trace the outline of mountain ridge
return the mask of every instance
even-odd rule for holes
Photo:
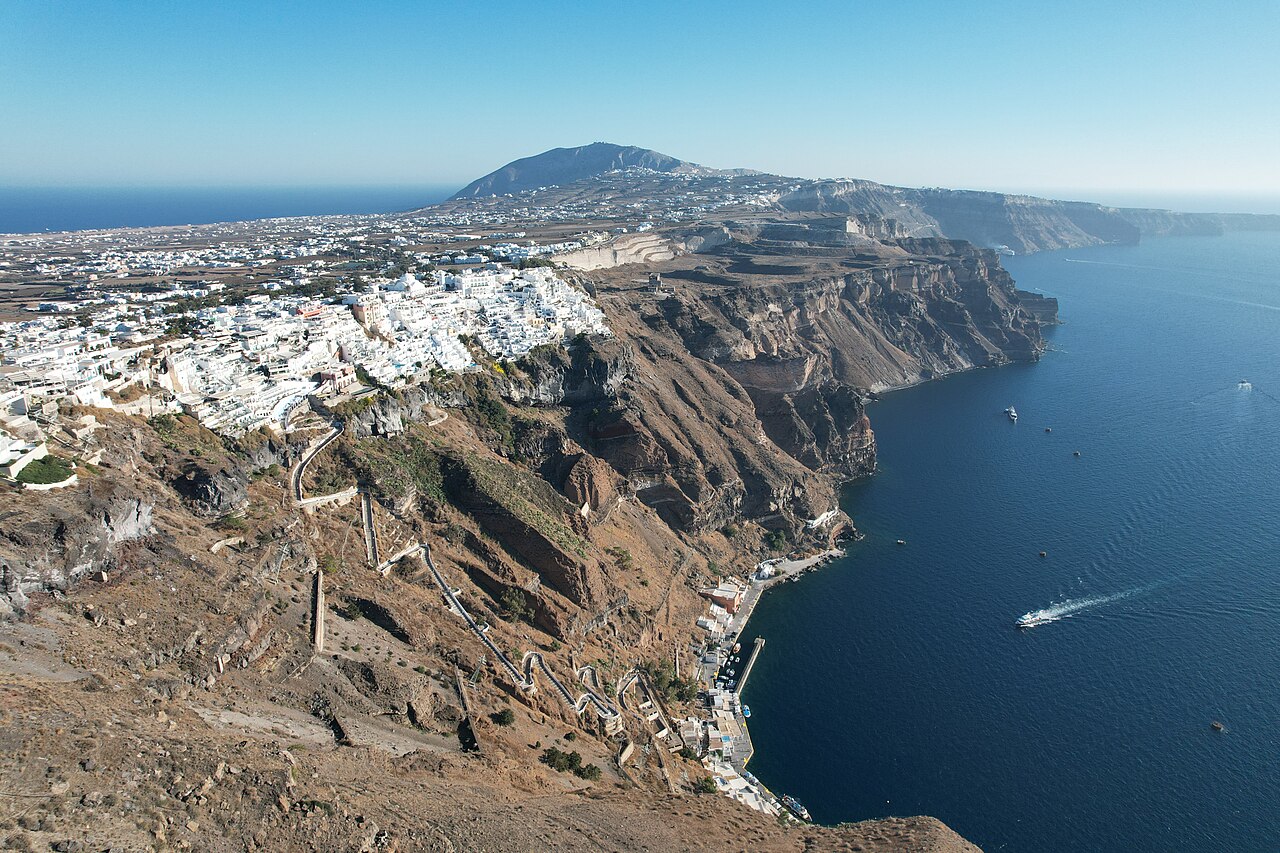
[[[596,142],[581,146],[557,148],[513,161],[472,182],[452,196],[450,200],[509,193],[574,182],[605,172],[630,168],[644,168],[659,172],[687,174],[721,174],[722,170],[713,169],[650,149],[604,142]]]
[[[1126,208],[1086,201],[1054,199],[1026,194],[967,189],[901,187],[863,179],[824,179],[794,178],[746,169],[714,169],[649,149],[599,142],[573,148],[558,148],[516,160],[468,184],[443,204],[474,202],[495,196],[556,189],[567,196],[569,186],[578,190],[575,199],[599,191],[588,182],[631,169],[647,170],[655,178],[680,175],[685,180],[671,184],[671,191],[684,192],[688,180],[702,178],[725,181],[718,188],[701,186],[698,192],[736,193],[736,182],[763,177],[790,185],[772,195],[769,205],[778,212],[844,214],[873,217],[901,227],[912,236],[966,240],[978,246],[1016,254],[1094,245],[1136,243],[1143,237],[1220,235],[1228,230],[1280,230],[1280,216],[1221,213],[1191,213],[1158,208]],[[664,189],[650,181],[636,195],[639,202]],[[614,178],[607,198],[629,191]],[[557,203],[555,192],[544,203]]]

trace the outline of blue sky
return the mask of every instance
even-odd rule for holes
[[[6,0],[0,14],[0,184],[252,185],[461,184],[512,159],[553,147],[603,140],[644,146],[713,166],[747,166],[808,177],[854,176],[901,184],[1077,193],[1117,191],[1280,195],[1280,3],[1243,0],[1226,7],[1205,2],[819,2],[646,3],[472,2],[54,2]]]

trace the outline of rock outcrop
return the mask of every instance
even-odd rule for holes
[[[9,501],[0,518],[0,617],[24,610],[32,593],[64,590],[89,574],[116,570],[122,547],[155,533],[154,502],[138,495],[126,483],[108,482],[93,490],[72,490],[53,495],[46,493],[24,493]]]
[[[248,481],[247,472],[229,466],[214,468],[203,465],[193,464],[184,474],[173,482],[174,489],[200,514],[206,516],[222,516],[243,510],[248,503]]]

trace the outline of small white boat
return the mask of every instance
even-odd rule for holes
[[[1018,417],[1016,410],[1012,405],[1005,410],[1005,413],[1008,417],[1010,421],[1015,422],[1017,421]]]
[[[1016,621],[1016,627],[1022,629],[1030,628],[1049,623],[1055,621],[1055,617],[1051,614],[1041,611],[1026,613]]]

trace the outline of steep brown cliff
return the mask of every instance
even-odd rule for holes
[[[866,394],[972,368],[1037,358],[1044,348],[1039,325],[1051,312],[1047,301],[1028,311],[994,253],[965,243],[934,238],[867,239],[843,220],[820,217],[809,222],[788,222],[788,228],[738,226],[735,238],[646,268],[660,273],[660,288],[636,288],[634,266],[589,273],[617,336],[615,341],[582,343],[573,353],[529,370],[538,388],[590,387],[590,393],[575,395],[569,425],[584,448],[622,475],[636,495],[676,529],[698,532],[718,528],[740,518],[798,533],[804,521],[834,507],[839,483],[874,471],[875,441],[863,404]],[[553,404],[563,401],[516,387],[513,397]],[[590,365],[611,381],[582,382],[582,371]]]

